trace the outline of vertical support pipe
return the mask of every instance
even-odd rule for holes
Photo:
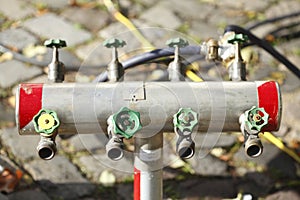
[[[163,197],[163,193],[162,189],[163,183],[162,175],[163,161],[163,136],[162,132],[161,132],[146,138],[145,137],[141,138],[137,137],[142,134],[139,134],[135,139],[135,149],[134,172],[134,200],[161,200]]]

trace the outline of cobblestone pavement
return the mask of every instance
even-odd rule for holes
[[[126,40],[128,44],[121,52],[121,59],[126,58],[123,52],[133,52],[142,46],[132,34],[109,14],[101,1],[80,0],[76,1],[64,0],[0,0],[0,43],[24,55],[44,63],[43,67],[20,61],[18,57],[7,54],[0,55],[0,142],[1,151],[0,164],[13,169],[20,169],[25,173],[20,183],[13,193],[0,194],[0,199],[87,199],[132,199],[132,159],[126,158],[119,162],[112,162],[105,156],[104,135],[75,135],[69,138],[57,137],[58,153],[51,161],[40,160],[35,148],[39,140],[38,136],[19,136],[15,127],[14,112],[14,93],[19,82],[44,82],[47,78],[45,69],[51,58],[51,50],[41,47],[46,38],[61,38],[67,41],[68,47],[61,50],[60,58],[67,67],[66,81],[91,82],[96,74],[103,70],[110,58],[110,51],[104,49],[101,42],[115,34]],[[256,159],[250,159],[245,156],[241,141],[241,133],[223,134],[219,139],[219,134],[211,133],[204,140],[205,134],[196,135],[196,150],[208,154],[202,158],[196,157],[184,163],[179,161],[171,145],[165,149],[169,160],[164,161],[172,164],[164,168],[164,197],[172,199],[215,199],[234,198],[240,193],[246,193],[254,196],[269,199],[300,199],[299,164],[290,157],[268,142],[264,141],[264,154]],[[272,18],[300,10],[300,0],[252,0],[224,1],[208,0],[188,0],[184,1],[168,0],[119,0],[121,11],[140,27],[160,27],[162,28],[142,29],[143,34],[158,47],[163,47],[166,40],[175,35],[183,35],[195,43],[213,37],[217,38],[221,35],[226,25],[234,24],[246,27],[267,18]],[[249,80],[275,79],[281,83],[283,102],[283,115],[281,128],[276,134],[290,147],[300,152],[300,113],[300,81],[283,66],[266,53],[260,49],[253,47],[251,61],[256,64],[249,68]],[[300,62],[300,39],[296,38],[289,41],[278,41],[275,47],[298,66]],[[134,70],[129,70],[125,78],[131,80],[159,77],[163,70],[154,68],[146,69],[142,66]],[[284,25],[300,22],[300,16],[283,20],[279,23],[271,23],[252,30],[257,36],[262,37]],[[207,68],[205,73],[214,78],[219,71],[214,68]],[[126,173],[115,169],[129,169]],[[80,64],[87,66],[77,69]]]

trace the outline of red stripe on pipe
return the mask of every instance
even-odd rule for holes
[[[19,98],[19,121],[20,129],[21,129],[26,126],[41,109],[42,107],[42,96],[43,84],[22,84],[20,85]]]
[[[141,173],[139,169],[138,171],[138,169],[134,167],[134,200],[140,200],[140,173]]]
[[[279,89],[276,82],[274,81],[270,81],[268,82],[264,82],[260,85],[258,87],[258,93],[259,107],[261,107],[265,109],[265,110],[269,115],[268,125],[263,128],[263,131],[274,131],[278,129],[279,127],[280,115],[279,110],[280,112],[280,94]]]

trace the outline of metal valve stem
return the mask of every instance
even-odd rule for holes
[[[49,39],[51,40],[46,40],[44,44],[45,46],[53,49],[52,61],[51,62],[48,66],[48,80],[55,83],[62,82],[64,81],[65,67],[63,63],[59,61],[59,53],[58,49],[67,46],[65,41],[64,40],[56,39]]]
[[[175,38],[167,41],[166,43],[169,47],[174,48],[174,58],[173,62],[170,63],[168,68],[169,76],[169,80],[172,81],[184,81],[184,75],[183,77],[184,72],[183,67],[181,63],[180,54],[180,48],[187,46],[189,44],[187,40],[180,38]]]

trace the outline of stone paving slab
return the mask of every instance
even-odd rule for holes
[[[10,19],[14,20],[18,20],[35,13],[35,11],[28,3],[21,0],[0,0],[0,12],[1,12]]]
[[[0,136],[2,141],[5,141],[5,145],[9,148],[16,157],[24,161],[30,159],[34,158],[38,158],[37,152],[36,151],[36,147],[39,141],[39,136],[32,136],[34,135],[28,136],[20,136],[16,128],[8,128],[1,131],[1,135]]]
[[[286,199],[293,200],[298,200],[300,199],[299,188],[295,189],[289,189],[281,191],[278,191],[272,194],[267,196],[265,199],[266,200],[288,200]]]
[[[219,38],[221,34],[218,32],[218,28],[215,26],[211,25],[206,22],[200,21],[192,21],[190,25],[190,27],[188,31],[188,35],[189,35],[197,39],[201,39],[202,41],[206,41],[207,39],[212,38],[218,39]]]
[[[18,160],[22,162],[25,162],[29,160],[36,159],[40,159],[36,150],[36,148],[40,139],[40,136],[36,135],[19,135],[18,131],[16,127],[1,129],[0,130],[0,137],[2,141],[5,141],[5,145],[7,145],[7,146]],[[61,149],[61,145],[60,143],[61,141],[59,137],[57,137],[56,140],[57,149]]]
[[[92,175],[92,180],[96,182],[99,182],[99,178],[101,174],[104,170],[108,170],[115,175],[116,178],[118,182],[120,182],[129,178],[131,179],[132,178],[133,170],[133,161],[131,161],[125,157],[118,161],[113,161],[109,159],[106,155],[107,154],[91,154],[93,155],[83,156],[79,158],[79,164],[83,169],[83,171],[87,171],[88,173]]]
[[[40,5],[48,8],[55,9],[60,9],[66,7],[69,3],[71,1],[67,0],[25,0],[34,4]]]
[[[75,51],[77,56],[83,60],[82,64],[85,65],[93,65],[108,64],[110,61],[111,53],[112,52],[104,48],[102,43],[105,40],[101,39],[103,40],[98,40],[90,43],[84,46],[80,47],[78,47]]]
[[[209,154],[207,154],[204,156],[200,155],[196,152],[194,156],[190,159],[187,160],[187,162],[191,164],[192,169],[194,170],[195,174],[209,176],[227,176],[228,174],[228,166],[226,162],[222,161],[215,157]]]
[[[45,161],[40,159],[31,161],[24,164],[24,168],[30,173],[35,181],[37,181],[44,191],[45,191],[53,198],[74,199],[78,199],[81,197],[92,195],[95,189],[95,186],[82,176],[75,166],[66,158],[62,156],[55,156],[51,161]]]
[[[238,189],[236,183],[238,183],[234,180],[230,179],[215,179],[211,178],[205,179],[200,179],[200,177],[194,177],[196,178],[191,178],[187,180],[168,183],[166,183],[166,185],[170,185],[172,189],[169,193],[174,194],[175,192],[176,198],[177,199],[199,199],[199,197],[206,197],[209,199],[215,199],[219,200],[224,199],[232,199],[236,198],[236,193],[237,195]]]
[[[216,7],[212,4],[210,4],[204,3],[198,0],[179,1],[175,0],[169,0],[167,1],[163,1],[162,4],[166,7],[174,11],[185,23],[189,23],[191,20],[194,21],[200,21],[207,20],[210,14],[211,13],[216,11]]]
[[[0,43],[9,47],[18,48],[16,49],[21,50],[29,45],[33,45],[37,43],[37,38],[28,32],[22,29],[18,28],[16,29],[8,29],[1,32],[0,33]]]
[[[133,184],[122,184],[118,186],[117,187],[117,194],[121,197],[122,197],[123,200],[132,200],[134,198],[133,195]]]
[[[266,170],[275,172],[275,173],[277,177],[286,178],[294,178],[297,176],[296,173],[297,169],[293,159],[272,144],[267,143],[263,143],[263,147],[264,147],[262,155],[256,158],[251,158],[245,155],[244,148],[245,147],[241,147],[237,153],[235,154],[233,159],[236,166],[240,166],[239,165],[250,161],[251,162],[256,164],[254,165],[261,167]]]
[[[251,0],[253,1],[243,0],[234,1],[228,0],[223,0],[216,3],[219,8],[228,8],[245,10],[249,11],[253,11],[257,12],[265,10],[266,7],[269,6],[272,1],[273,0],[266,0],[262,1],[258,0]]]
[[[141,44],[133,34],[132,32],[127,29],[124,25],[118,22],[116,22],[109,25],[103,29],[99,31],[98,36],[102,38],[103,38],[103,42],[105,40],[113,37],[124,40],[126,42],[126,46],[120,49],[119,50],[119,56],[123,55],[122,54],[122,52],[128,52],[136,50],[140,48],[141,48]],[[137,24],[141,24],[143,23],[139,20],[134,20],[133,23],[137,25]],[[141,28],[145,27],[146,24],[145,23],[143,27],[139,27]],[[105,52],[104,55],[102,57],[106,55]]]
[[[15,192],[6,196],[10,200],[18,200],[22,199],[31,200],[50,200],[50,198],[43,192],[38,189],[33,190],[32,189],[28,190],[27,190]]]
[[[173,30],[179,28],[182,23],[181,22],[180,18],[169,8],[165,6],[164,5],[162,0],[161,2],[160,2],[156,4],[152,7],[141,14],[140,19],[143,19],[150,23],[154,25],[157,25],[161,27],[171,29]],[[160,20],[157,20],[158,15]]]
[[[162,27],[154,26],[147,22],[147,20],[136,19],[132,21],[138,28],[147,40],[153,45],[157,48],[162,48],[166,47],[166,41],[172,38],[178,37],[182,37],[189,40],[190,44],[195,44],[195,41],[191,41],[191,37],[183,33],[177,31],[173,29],[169,29]],[[137,52],[139,50],[149,51],[149,48],[152,49],[153,47],[143,47],[140,41],[136,38],[132,32],[127,29],[124,25],[118,22],[114,22],[116,23],[112,23],[105,28],[99,31],[98,36],[104,39],[107,39],[112,37],[116,37],[122,39],[128,44],[120,50],[122,54],[123,50],[127,53],[133,52]]]
[[[296,132],[300,133],[300,124],[298,123],[300,118],[300,111],[299,113],[300,106],[299,101],[300,103],[300,89],[299,91],[300,85],[300,80],[299,83],[298,88],[295,92],[291,93],[286,93],[282,95],[282,100],[285,106],[283,106],[282,111],[282,122],[290,127],[293,127],[294,130],[296,130]],[[299,103],[294,103],[294,102],[298,102]]]
[[[194,139],[195,143],[195,148],[200,149],[208,149],[222,147],[224,148],[233,146],[236,142],[237,140],[236,136],[231,134],[217,133],[199,133],[197,134],[196,134]]]
[[[107,142],[107,137],[103,134],[83,134],[79,135],[77,134],[69,139],[69,143],[73,146],[71,148],[75,151],[79,151],[88,150],[89,152],[93,152],[97,150],[104,149]]]
[[[9,200],[7,196],[1,193],[0,194],[0,200]]]
[[[1,123],[14,122],[15,120],[15,113],[13,108],[9,107],[1,102],[0,101],[0,128],[2,124]]]
[[[220,9],[216,12],[211,12],[211,13],[208,18],[207,23],[211,25],[214,25],[218,27],[223,27],[226,25],[232,24],[239,25],[246,23],[249,20],[245,13],[238,11],[240,10],[232,9]],[[223,17],[220,17],[221,16]]]
[[[34,66],[30,66],[30,67],[23,63],[19,61],[14,60],[10,60],[2,63],[0,63],[0,72],[1,70],[0,77],[0,87],[5,88],[11,87],[12,86],[19,82],[27,80],[42,73],[42,69]]]
[[[107,12],[103,10],[98,9],[82,8],[73,7],[71,8],[65,9],[61,15],[62,16],[71,21],[74,23],[79,24],[83,26],[89,30],[93,32],[95,32],[107,25],[110,21],[110,18]]]
[[[281,16],[285,13],[291,13],[299,11],[300,7],[300,4],[298,0],[290,0],[288,1],[281,1],[276,4],[273,5],[265,12],[266,18],[271,18],[279,16]]]
[[[70,23],[58,16],[51,13],[49,13],[39,17],[30,19],[24,22],[23,25],[26,28],[37,35],[44,38],[59,38],[65,40],[66,40],[68,46],[73,46],[84,42],[90,39],[92,35],[88,32],[82,29],[78,29]]]

